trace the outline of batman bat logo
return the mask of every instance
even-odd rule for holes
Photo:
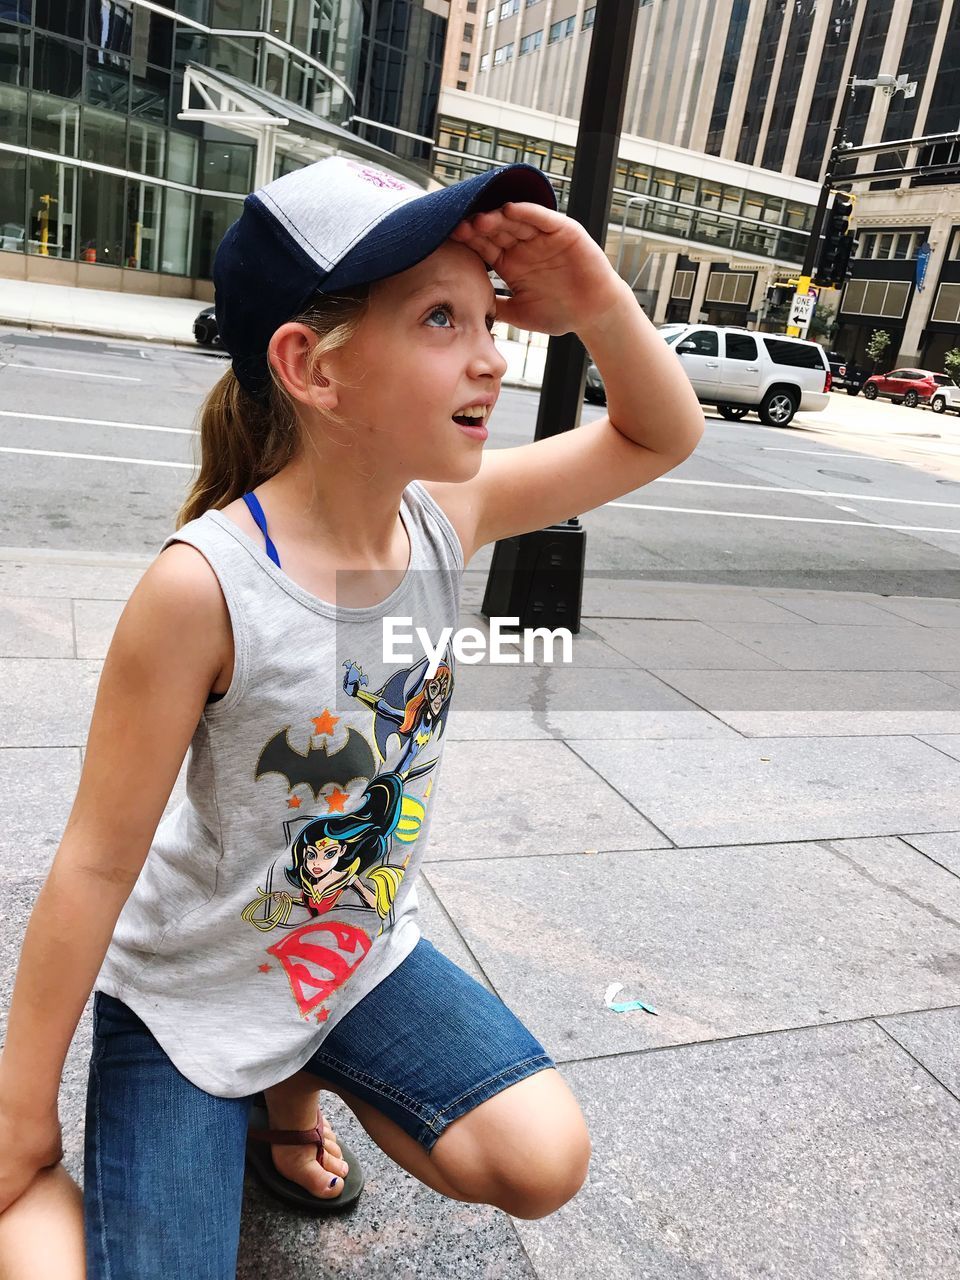
[[[264,747],[258,760],[255,775],[256,780],[269,773],[278,773],[286,779],[291,790],[300,782],[310,786],[317,800],[324,785],[334,783],[345,789],[352,782],[358,779],[369,780],[375,776],[376,768],[372,749],[363,735],[351,727],[345,744],[337,751],[328,753],[325,739],[320,746],[310,745],[304,754],[289,744],[289,727],[274,735]]]

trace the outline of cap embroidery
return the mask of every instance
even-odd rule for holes
[[[382,188],[398,190],[415,190],[411,186],[382,171],[350,163],[350,166],[360,178]]]

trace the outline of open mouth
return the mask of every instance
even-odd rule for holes
[[[453,415],[453,419],[459,426],[479,428],[485,425],[489,412],[489,406],[470,406],[460,413]]]

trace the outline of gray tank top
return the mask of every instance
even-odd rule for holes
[[[179,1071],[204,1091],[223,1097],[247,1096],[290,1076],[308,1060],[335,1024],[410,953],[419,938],[415,881],[427,840],[454,680],[454,656],[447,645],[434,675],[416,637],[397,645],[398,660],[386,660],[383,618],[413,619],[396,630],[412,637],[423,626],[435,647],[445,626],[457,629],[463,557],[458,537],[442,510],[417,481],[404,491],[400,514],[411,541],[411,560],[405,576],[388,598],[369,608],[334,607],[297,586],[242,529],[217,510],[209,510],[162,543],[187,542],[202,553],[219,579],[232,622],[235,656],[232,683],[222,699],[208,702],[189,747],[185,798],[159,825],[137,882],[119,917],[94,988],[122,1000],[144,1021]]]

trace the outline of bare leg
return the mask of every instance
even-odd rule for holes
[[[85,1280],[85,1258],[82,1193],[61,1163],[38,1174],[26,1191],[0,1217],[0,1280]]]
[[[452,1123],[439,1138],[429,1154],[397,1124],[368,1103],[339,1088],[335,1089],[357,1116],[370,1136],[394,1161],[426,1185],[455,1200],[493,1204],[516,1217],[537,1218],[553,1212],[578,1192],[585,1178],[590,1155],[590,1142],[584,1119],[575,1098],[557,1071],[547,1068],[507,1088]]]

